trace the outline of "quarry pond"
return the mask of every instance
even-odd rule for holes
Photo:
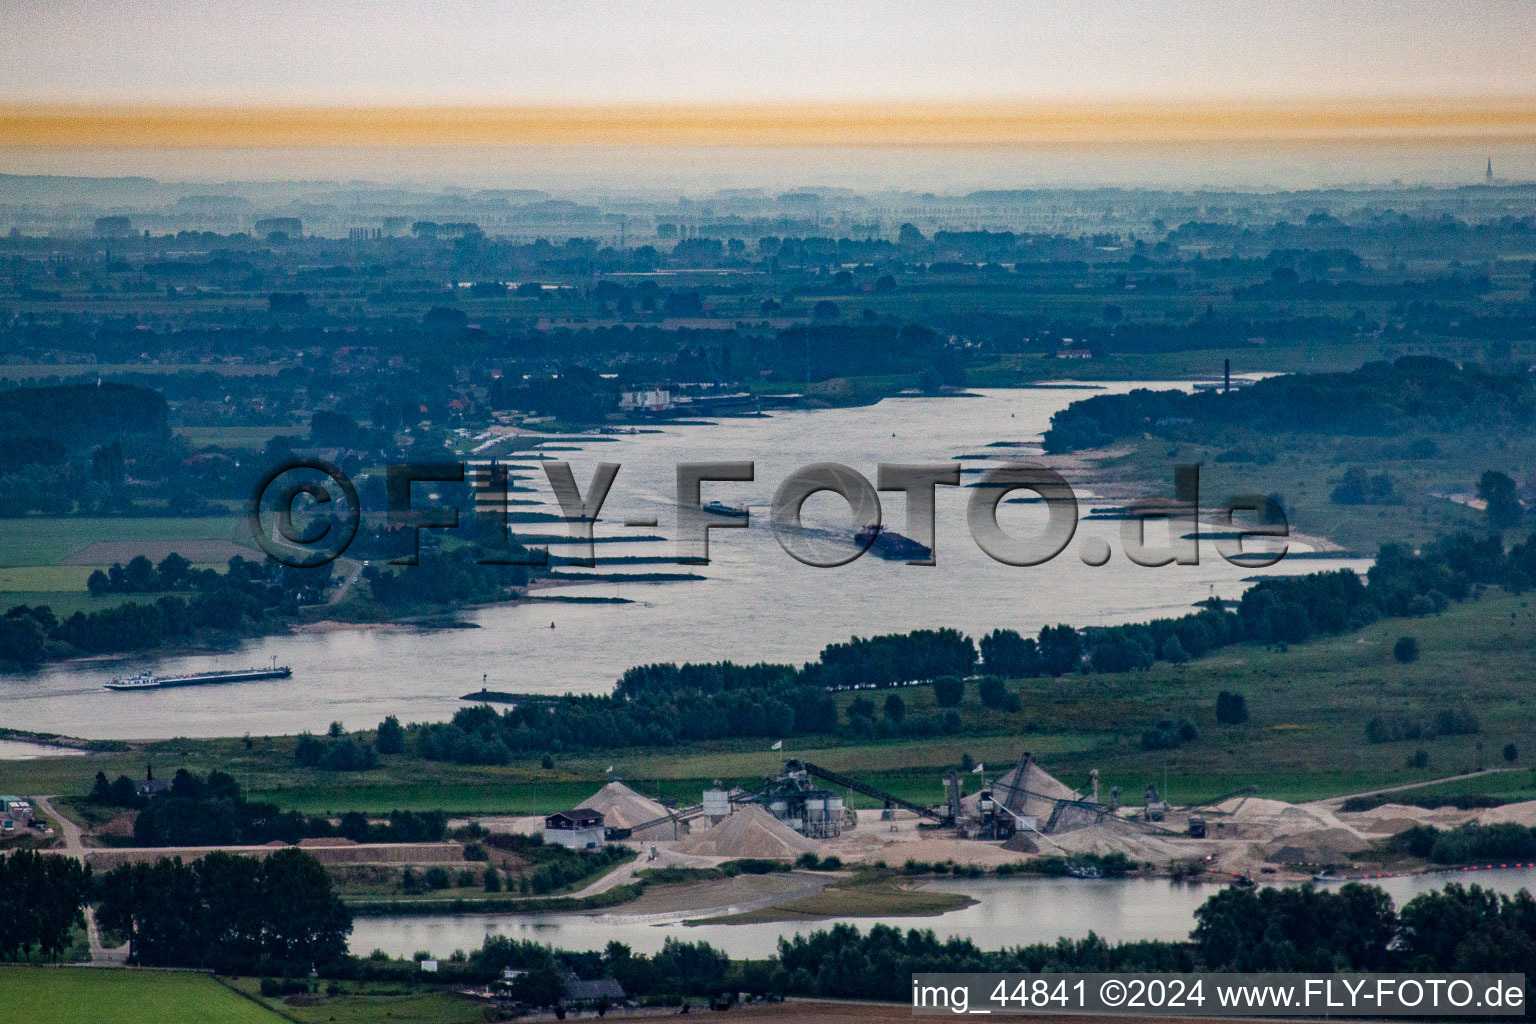
[[[925,882],[924,889],[962,894],[976,901],[971,906],[936,917],[849,918],[745,924],[688,925],[685,919],[714,916],[725,909],[669,915],[581,914],[357,917],[349,946],[359,956],[378,949],[403,958],[423,949],[444,957],[456,949],[473,950],[491,933],[535,941],[570,951],[602,950],[611,940],[624,943],[637,952],[656,953],[667,939],[707,942],[735,958],[762,958],[774,954],[779,940],[845,923],[867,930],[873,924],[933,930],[940,938],[966,938],[984,950],[1082,937],[1091,932],[1113,942],[1149,939],[1183,940],[1195,926],[1194,911],[1218,889],[1214,885],[1171,882],[1165,879],[1012,878],[952,879]],[[1422,893],[1437,890],[1449,882],[1474,882],[1501,893],[1536,888],[1536,868],[1475,872],[1441,872],[1368,880],[1386,891],[1398,907]]]

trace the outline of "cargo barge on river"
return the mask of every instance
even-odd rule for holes
[[[279,666],[275,664],[268,667],[163,676],[147,671],[127,676],[115,677],[103,686],[108,690],[128,691],[289,678],[293,674],[290,666]]]

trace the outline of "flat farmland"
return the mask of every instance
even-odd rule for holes
[[[200,973],[169,971],[142,971],[72,968],[0,967],[0,992],[4,992],[0,1020],[48,1024],[202,1024],[211,1020],[224,1024],[278,1024],[283,1018]]]
[[[213,446],[254,450],[261,450],[271,438],[282,434],[299,435],[304,433],[305,427],[294,425],[231,426],[198,426],[175,427],[176,434],[187,439],[194,447]]]
[[[238,516],[192,517],[28,517],[6,520],[0,532],[0,567],[41,566],[63,563],[82,550],[97,544],[150,544],[212,540],[238,543],[249,539],[244,517]],[[118,554],[131,550],[125,547],[118,550]]]

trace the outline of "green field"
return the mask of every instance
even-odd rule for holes
[[[78,968],[41,968],[0,966],[0,1023],[9,1024],[206,1024],[275,1024],[283,1018],[219,984],[209,976],[189,972]]]
[[[130,595],[91,596],[86,589],[88,577],[100,565],[130,561],[137,552],[133,545],[187,542],[189,555],[198,567],[224,568],[222,562],[202,563],[191,542],[208,541],[249,544],[248,528],[242,516],[202,517],[27,517],[5,520],[0,532],[0,606],[46,605],[63,619],[77,611],[88,613],[123,603]],[[92,545],[103,545],[90,564],[59,564]],[[206,557],[223,556],[217,549]],[[253,547],[249,557],[259,556]],[[149,553],[162,555],[157,548]]]
[[[391,1024],[478,1024],[486,1019],[483,1005],[457,996],[452,993],[424,986],[416,987],[391,984],[345,982],[336,984],[340,990],[334,995],[327,994],[313,1005],[297,1006],[259,995],[259,982],[243,978],[230,981],[232,986],[275,1008],[291,1020],[321,1024],[377,1024],[386,1020]],[[329,993],[330,982],[323,989]]]
[[[58,590],[40,591],[12,590],[0,591],[0,610],[7,610],[18,605],[47,606],[61,619],[67,618],[76,612],[89,613],[122,604],[127,599],[127,595],[109,595],[95,596],[82,589],[67,591]]]
[[[248,543],[248,530],[244,517],[57,517],[28,516],[6,520],[0,531],[0,567],[49,566],[92,544],[102,542],[172,542],[180,540],[225,540]]]
[[[283,434],[291,435],[304,435],[305,429],[302,425],[284,425],[216,426],[191,426],[177,427],[174,432],[195,447],[214,446],[225,448],[240,448],[260,451],[272,437]]]
[[[0,566],[0,592],[84,592],[93,567],[80,565]]]

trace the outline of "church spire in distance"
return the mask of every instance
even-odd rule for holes
[[[1492,185],[1494,178],[1490,156],[1488,159],[1485,175],[1485,184]]]

